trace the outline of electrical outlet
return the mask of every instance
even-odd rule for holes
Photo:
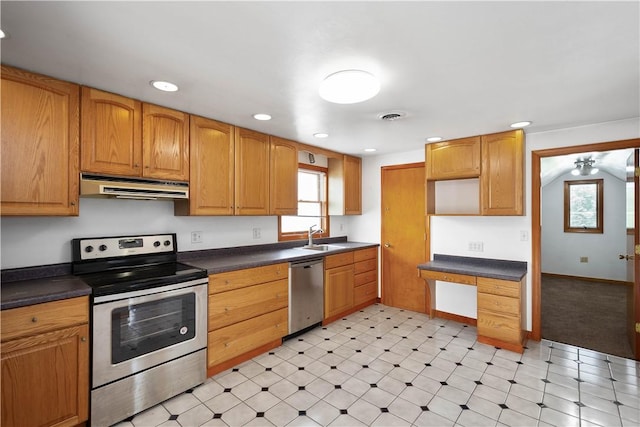
[[[528,231],[526,230],[520,230],[520,241],[528,241],[529,237],[528,235]]]
[[[580,257],[580,263],[588,263],[589,261],[588,262],[588,257]]]
[[[191,243],[202,243],[202,232],[200,231],[195,231],[191,232]]]
[[[469,251],[478,252],[483,252],[483,242],[479,241],[475,241],[477,242],[469,242],[468,245],[468,249]]]
[[[256,227],[257,228],[253,228],[253,239],[260,239],[261,237],[261,229]]]

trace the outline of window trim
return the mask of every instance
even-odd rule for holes
[[[580,180],[564,181],[564,233],[580,233],[603,234],[603,179],[591,179],[587,180]],[[570,187],[573,185],[583,185],[586,184],[596,184],[596,228],[584,228],[570,227]]]
[[[328,167],[324,167],[302,163],[298,163],[298,170],[306,170],[319,172],[323,172],[327,179],[325,179],[325,199],[321,204],[321,213],[322,217],[321,224],[318,226],[324,231],[321,233],[315,233],[313,238],[323,238],[330,237],[330,220],[328,212],[328,200],[329,196],[328,181]],[[308,234],[306,231],[302,232],[292,232],[282,233],[282,216],[291,216],[289,215],[278,215],[278,241],[283,241],[304,240],[308,239]]]

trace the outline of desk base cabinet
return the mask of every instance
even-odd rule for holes
[[[524,278],[519,282],[477,277],[477,304],[478,308],[477,321],[478,341],[517,352],[522,353],[526,336],[523,326],[522,318],[525,282]]]

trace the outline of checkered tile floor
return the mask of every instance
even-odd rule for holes
[[[391,426],[635,426],[640,425],[639,362],[549,341],[529,342],[523,355],[499,349],[476,342],[476,329],[456,322],[429,318],[422,314],[376,304],[325,327],[319,327],[286,342],[280,347],[208,379],[204,384],[122,422],[118,426],[307,426],[325,425],[346,426],[372,425]]]

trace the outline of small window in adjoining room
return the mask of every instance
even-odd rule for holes
[[[329,218],[327,208],[327,168],[304,164],[300,164],[298,171],[298,216],[279,216],[279,241],[290,240],[299,240],[308,238],[308,231],[310,227],[315,225],[314,229],[322,229],[323,231],[314,234],[314,238],[329,237]]]
[[[564,186],[564,232],[587,233],[603,233],[603,179],[590,180],[565,181]]]

